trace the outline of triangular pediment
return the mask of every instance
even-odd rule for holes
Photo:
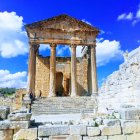
[[[65,30],[68,31],[94,31],[98,32],[100,31],[96,28],[84,22],[70,16],[66,15],[62,14],[64,15],[60,15],[55,17],[40,21],[36,22],[35,22],[31,24],[26,25],[26,28],[29,29],[39,29],[44,30],[48,29],[52,29],[56,30],[54,29],[65,31]]]

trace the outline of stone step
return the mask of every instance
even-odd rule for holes
[[[73,114],[80,113],[84,111],[86,114],[86,112],[88,113],[92,113],[95,106],[95,100],[93,98],[89,97],[54,97],[50,98],[41,98],[34,101],[31,107],[32,113],[33,115],[54,114]]]

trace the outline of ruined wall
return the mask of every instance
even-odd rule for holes
[[[99,110],[104,112],[106,107],[111,108],[118,108],[124,106],[130,106],[128,105],[139,106],[140,104],[140,47],[136,49],[129,53],[125,53],[124,56],[125,62],[119,66],[119,70],[114,72],[110,75],[108,76],[106,80],[103,84],[99,91]]]
[[[22,105],[22,101],[23,97],[27,92],[27,90],[25,89],[20,89],[16,90],[16,92],[13,96],[9,97],[11,96],[7,97],[3,97],[5,96],[0,97],[0,106],[9,106],[11,111],[13,111],[19,109],[20,109],[20,108]]]
[[[48,93],[49,95],[49,91],[50,69],[50,57],[45,57],[45,58],[41,56],[37,56],[36,63],[36,73],[35,88],[35,92],[36,96],[37,96],[41,95],[43,97],[47,97]],[[78,95],[82,95],[88,92],[87,74],[88,72],[88,62],[86,58],[78,58],[77,61],[77,85]],[[71,60],[72,59],[68,58],[57,57],[56,60],[56,76],[58,73],[62,73],[63,75],[63,81],[62,83],[64,88],[67,88],[65,80],[69,80],[69,89],[67,94],[70,94],[71,90],[70,88],[71,86],[71,80],[70,82],[71,76],[71,72],[70,74],[71,68]],[[56,80],[56,87],[60,85],[58,78]]]

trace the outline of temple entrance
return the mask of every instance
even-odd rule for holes
[[[61,96],[59,97],[63,96],[64,91],[63,84],[63,73],[61,72],[57,72],[56,75],[56,96]]]

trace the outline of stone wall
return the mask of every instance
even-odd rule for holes
[[[50,57],[45,57],[45,58],[41,56],[37,56],[36,65],[36,69],[35,92],[36,96],[40,96],[41,95],[43,97],[47,97],[47,96],[49,92],[49,88],[50,72]],[[87,74],[88,72],[88,60],[85,58],[78,58],[77,61],[77,86],[78,94],[81,95],[82,95],[88,92]],[[63,58],[57,57],[56,60],[56,76],[58,72],[63,74],[63,80],[62,82],[64,90],[66,87],[65,80],[69,80],[69,84],[68,87],[69,87],[67,95],[70,94],[70,82],[71,76],[70,72],[71,68],[70,58]],[[56,87],[62,83],[60,83],[60,79],[58,82],[56,78]]]
[[[0,136],[1,140],[37,140],[35,139],[42,140],[139,140],[140,136],[140,121],[136,121],[132,120],[130,121],[114,119],[115,120],[106,120],[108,119],[103,120],[99,125],[96,121],[100,122],[96,118],[95,122],[94,120],[82,121],[82,120],[77,124],[68,123],[62,124],[62,122],[52,122],[54,123],[48,122],[47,124],[43,125],[39,125],[38,127],[30,121],[28,121],[18,120],[21,118],[25,118],[23,119],[28,120],[27,115],[29,116],[31,114],[24,115],[21,114],[21,113],[16,116],[12,117],[9,117],[9,120],[3,121],[0,124]]]
[[[20,89],[16,90],[16,93],[11,97],[2,97],[4,96],[0,97],[0,106],[9,106],[11,111],[19,109],[22,105],[22,100],[24,96],[27,92],[27,90],[25,89]]]
[[[99,91],[99,111],[101,112],[105,112],[106,110],[106,108],[116,109],[120,107],[137,106],[139,106],[140,104],[140,48],[138,48],[129,53],[126,52],[124,55],[124,63],[123,63],[119,66],[119,70],[114,72],[110,75],[107,78],[103,84]]]

